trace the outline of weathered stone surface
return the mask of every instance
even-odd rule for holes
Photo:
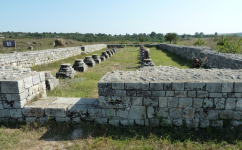
[[[113,125],[114,126],[118,126],[119,124],[119,120],[109,120],[109,124]]]
[[[177,107],[178,105],[178,98],[174,97],[167,97],[168,107]]]
[[[163,83],[158,83],[160,82],[154,83],[156,82],[152,83],[154,82],[150,82],[150,90],[155,91],[153,90],[162,91],[163,89]]]
[[[162,118],[161,126],[164,127],[170,127],[172,124],[172,120],[168,118],[169,119],[165,118],[163,120]]]
[[[154,108],[152,107],[148,107],[147,110],[147,117],[150,118],[154,118],[155,112],[154,113]]]
[[[10,109],[10,116],[13,118],[22,118],[22,114],[21,109]]]
[[[119,109],[117,111],[117,117],[123,118],[127,118],[128,116],[128,111]]]
[[[214,98],[221,98],[222,97],[222,93],[209,93],[209,97]]]
[[[205,110],[201,108],[197,108],[196,110],[195,108],[195,118],[197,118],[201,119],[206,117],[208,115],[203,111]]]
[[[71,98],[59,97],[52,103],[55,104],[64,104],[79,105],[98,105],[99,103],[99,101],[98,103],[99,99],[91,98]]]
[[[149,119],[149,122],[150,126],[157,127],[159,127],[160,123],[159,124],[159,119]]]
[[[146,117],[146,110],[145,106],[131,106],[131,108],[129,112],[128,117],[130,119],[145,119]]]
[[[199,124],[199,119],[186,119],[186,124],[187,128],[198,128]]]
[[[173,125],[177,127],[179,127],[183,125],[183,120],[181,119],[174,119],[173,121]]]
[[[93,120],[98,118],[102,118],[106,117],[105,112],[106,111],[102,109],[97,107],[90,107],[92,108],[88,108],[88,111],[87,120]]]
[[[168,106],[167,101],[167,97],[159,97],[159,107],[167,107]]]
[[[214,120],[216,121],[211,121],[211,126],[214,127],[223,127],[223,120]]]
[[[205,86],[206,88],[205,83],[193,82],[188,82],[186,83],[185,84],[185,90],[190,91],[201,91],[205,90]]]
[[[159,98],[157,97],[145,97],[143,103],[144,106],[148,106],[157,107],[158,105]]]
[[[34,122],[38,119],[35,117],[27,117],[25,118],[26,122]]]
[[[233,92],[234,88],[233,90],[233,85],[234,83],[229,82],[225,82],[223,83],[222,84],[222,92]]]
[[[186,108],[187,107],[191,107],[192,105],[192,98],[179,98],[179,103],[178,107]]]
[[[206,119],[213,120],[219,119],[218,118],[218,110],[213,110],[211,109],[206,112],[205,113],[207,114]]]
[[[215,109],[224,109],[225,107],[225,99],[223,98],[216,98],[215,97],[214,102]]]
[[[169,109],[167,108],[158,107],[157,109],[156,107],[155,113],[155,117],[161,118],[160,117],[166,118],[164,117],[169,117]]]
[[[142,119],[136,119],[135,122],[138,126],[139,125],[143,126],[145,121]]]
[[[51,104],[47,106],[46,105],[45,111],[45,115],[49,116],[50,117],[66,117],[66,115],[67,109],[69,105],[67,104],[57,104],[59,103],[53,104],[53,103]]]
[[[65,122],[70,123],[71,121],[72,120],[68,117],[57,117],[56,120],[56,122]]]
[[[219,118],[222,119],[233,119],[234,111],[230,110],[221,110],[221,112],[219,114]]]
[[[242,92],[242,82],[235,82],[234,85],[234,92]]]
[[[125,96],[126,94],[126,90],[115,90],[115,95],[118,96]]]
[[[202,119],[201,118],[199,127],[204,128],[205,128],[209,127],[210,123],[210,121],[206,119]]]
[[[221,83],[217,82],[212,83],[211,81],[210,83],[206,83],[206,91],[213,92],[214,93],[223,91],[221,89]]]
[[[30,105],[24,106],[24,109],[23,107],[22,112],[24,116],[33,117],[40,117],[44,116],[44,108],[53,101],[49,100],[46,100],[44,101],[37,101]]]
[[[177,82],[173,82],[172,85],[172,90],[180,91],[184,91],[184,83],[183,82],[181,83]]]
[[[152,91],[152,96],[155,97],[164,97],[165,95],[165,91]]]
[[[72,123],[80,123],[81,121],[79,117],[74,117],[76,118],[72,118]]]
[[[143,97],[147,96],[151,96],[151,91],[137,91],[137,96],[142,96]]]
[[[203,102],[203,108],[212,108],[213,106],[213,99],[211,99],[205,98]]]
[[[1,85],[1,92],[4,93],[21,93],[25,91],[24,84],[23,80],[19,80],[17,81],[0,81]]]
[[[144,90],[142,91],[147,90],[149,90],[149,83],[143,82],[132,82],[134,83],[130,82],[125,82],[125,89],[132,90]]]
[[[195,112],[195,108],[185,108],[183,111],[183,117],[186,118],[190,119],[194,118]]]
[[[226,101],[225,109],[234,110],[236,105],[236,98],[227,98]]]
[[[134,125],[134,120],[130,120],[124,119],[126,120],[120,120],[121,125],[130,126]]]
[[[1,110],[0,111],[0,118],[9,118],[10,116],[10,110],[8,109],[3,109]]]
[[[205,91],[197,91],[197,97],[200,98],[205,98],[209,96],[209,92]]]
[[[201,98],[194,98],[193,101],[193,107],[196,108],[201,108],[203,104],[203,99]]]
[[[132,97],[132,105],[135,106],[142,106],[143,98],[144,97]]]
[[[234,110],[242,110],[242,98],[238,98],[237,100],[236,109]]]
[[[124,89],[124,82],[112,82],[112,89]]]
[[[175,91],[174,96],[177,97],[187,97],[187,91]]]
[[[29,87],[33,86],[33,77],[32,76],[25,78],[24,78],[23,82],[24,80],[24,86],[25,88],[29,88]]]
[[[96,118],[95,121],[100,124],[107,124],[107,118]]]
[[[175,107],[177,108],[170,108],[169,111],[170,118],[182,118],[183,114],[182,108],[181,108]]]
[[[39,117],[38,120],[38,122],[43,123],[44,122],[48,122],[49,121],[48,117]]]
[[[194,98],[197,97],[196,91],[188,91],[188,97]]]
[[[107,117],[112,118],[116,116],[116,113],[114,109],[105,109],[105,113]]]
[[[164,84],[163,82],[164,88],[164,90],[167,91],[171,91],[172,89],[172,83],[166,82]]]
[[[166,91],[166,97],[170,97],[174,96],[175,92],[174,94],[174,91]]]

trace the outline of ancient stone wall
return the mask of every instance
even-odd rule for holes
[[[242,81],[241,79],[242,73],[238,70],[200,69],[178,69],[174,67],[168,67],[147,67],[140,71],[131,71],[127,72],[121,71],[113,71],[112,73],[108,73],[98,82],[99,96],[99,106],[105,110],[112,112],[113,116],[111,122],[114,121],[122,124],[122,122],[128,122],[131,124],[159,126],[182,126],[184,125],[190,128],[205,128],[210,126],[215,127],[222,127],[224,122],[228,120],[231,126],[231,127],[241,125],[242,113]]]
[[[12,65],[13,66],[30,67],[34,65],[39,65],[43,64],[48,63],[73,56],[81,54],[84,51],[88,53],[95,52],[93,51],[100,50],[107,47],[107,45],[103,44],[98,44],[96,45],[88,45],[80,47],[72,47],[53,49],[43,50],[35,51],[31,51],[15,53],[5,54],[0,54],[0,65],[3,66],[5,65],[6,66]]]
[[[169,44],[160,44],[160,48],[177,54],[186,59],[191,60],[195,57],[199,59],[202,62],[208,66],[206,67],[213,68],[217,68],[221,69],[225,68],[236,69],[242,69],[242,56],[241,54],[237,54],[223,53],[217,52],[208,47],[187,46],[185,46]]]
[[[15,121],[22,121],[23,117],[21,111],[25,104],[29,102],[35,98],[35,96],[39,96],[46,97],[46,93],[45,74],[44,72],[34,72],[32,71],[28,68],[23,68],[21,69],[13,67],[7,66],[5,66],[0,68],[1,73],[0,80],[0,121],[2,121],[6,119],[9,120],[9,119]]]

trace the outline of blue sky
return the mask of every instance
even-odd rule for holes
[[[69,32],[90,33],[122,34],[145,33],[150,33],[153,31],[157,33],[162,33],[175,32],[179,34],[193,34],[196,32],[204,32],[205,34],[224,33],[229,33],[242,32],[242,0],[0,0],[0,13],[1,17],[0,26],[0,32],[12,31],[17,32],[60,32],[65,33]]]

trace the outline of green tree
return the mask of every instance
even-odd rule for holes
[[[165,36],[165,40],[170,42],[171,43],[173,41],[177,41],[178,39],[178,35],[175,33],[167,33]]]
[[[145,41],[145,37],[143,36],[139,36],[139,40],[140,42],[144,42]]]

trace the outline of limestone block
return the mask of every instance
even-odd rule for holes
[[[234,85],[234,92],[242,92],[242,82],[235,82]]]
[[[171,91],[172,89],[172,83],[166,82],[164,84],[163,82],[164,88],[164,90],[167,91]]]
[[[144,106],[148,106],[157,107],[158,105],[159,97],[145,97],[143,103]]]
[[[187,91],[175,91],[174,96],[177,97],[187,97]]]
[[[155,127],[159,127],[160,123],[159,119],[149,119],[149,122],[150,126]]]
[[[143,90],[144,91],[149,90],[149,83],[147,82],[132,82],[134,83],[130,82],[125,82],[125,89],[134,90]]]
[[[200,119],[200,123],[199,127],[201,128],[205,128],[209,127],[210,123],[210,121],[206,119]]]
[[[174,97],[167,97],[168,107],[177,107],[178,105],[178,98]]]
[[[172,120],[168,118],[164,118],[163,120],[162,118],[161,126],[164,127],[170,127],[172,124]]]
[[[197,91],[197,97],[200,98],[205,98],[209,96],[209,92],[205,91]]]
[[[127,96],[136,96],[137,95],[135,90],[127,90],[126,93]]]
[[[192,98],[179,98],[179,103],[178,107],[186,108],[187,107],[192,107]]]
[[[237,102],[235,110],[242,110],[242,98],[237,98]]]
[[[196,91],[188,91],[188,97],[194,98],[197,97]]]
[[[145,97],[146,96],[151,96],[151,91],[137,91],[137,96]]]
[[[231,123],[232,126],[237,126],[241,125],[240,121],[236,120],[232,120]]]
[[[10,110],[8,109],[3,109],[1,110],[0,111],[0,118],[9,118],[10,116]]]
[[[155,97],[165,97],[165,91],[152,91],[152,96]]]
[[[10,114],[11,118],[22,118],[22,114],[21,109],[10,109]]]
[[[29,87],[31,88],[28,88],[28,96],[31,96],[33,93],[33,87]]]
[[[112,88],[112,83],[110,82],[105,82],[99,81],[98,84],[98,88]]]
[[[154,118],[155,112],[154,113],[154,108],[152,107],[148,107],[147,110],[147,117],[150,118]]]
[[[105,113],[108,118],[112,118],[116,116],[116,113],[114,109],[105,109]]]
[[[213,106],[213,99],[209,98],[211,99],[205,98],[203,102],[203,108],[212,108]]]
[[[234,83],[232,82],[223,82],[222,85],[222,92],[233,92],[234,89],[233,86]]]
[[[121,125],[129,126],[133,126],[134,124],[134,120],[130,120],[124,119],[126,120],[120,120]]]
[[[217,93],[215,92],[221,92],[222,91],[221,88],[221,83],[217,82],[209,82],[211,83],[206,83],[206,91]]]
[[[40,72],[39,74],[40,78],[40,82],[45,82],[45,72]]]
[[[179,82],[173,82],[172,85],[172,90],[180,91],[184,91],[184,83],[182,82],[183,83]]]
[[[144,122],[145,122],[145,126],[149,126],[150,124],[149,119],[145,119]]]
[[[199,124],[199,119],[186,119],[186,124],[187,128],[198,128]]]
[[[167,105],[167,97],[159,97],[159,107],[167,107],[168,103]]]
[[[201,98],[194,98],[193,101],[193,107],[196,108],[201,108],[203,104],[203,99]]]
[[[155,113],[155,117],[161,118],[160,117],[164,118],[169,117],[169,109],[167,108],[162,108],[158,107],[157,109],[156,107]]]
[[[48,122],[49,121],[48,117],[39,117],[38,120],[39,123]]]
[[[71,122],[71,118],[67,117],[57,117],[56,120],[56,122],[65,122],[70,123]]]
[[[33,117],[43,117],[44,115],[44,109],[47,105],[51,103],[51,101],[47,100],[43,101],[37,101],[30,105],[24,106],[23,110],[22,108],[22,113],[24,116]]]
[[[33,85],[33,77],[31,75],[30,77],[24,78],[23,82],[24,80],[24,87],[27,88],[34,86]]]
[[[19,108],[23,108],[24,106],[27,102],[27,101],[25,98],[24,100],[18,101],[14,101],[13,106],[10,108],[17,108],[15,109]]]
[[[26,117],[25,120],[27,122],[34,122],[38,119],[35,117]]]
[[[119,120],[109,120],[109,124],[115,126],[119,126]]]
[[[144,97],[131,97],[132,101],[132,105],[135,106],[142,106],[143,98]]]
[[[211,121],[211,126],[214,127],[223,127],[223,120],[215,120]]]
[[[228,94],[226,93],[222,93],[222,97],[226,98],[227,96],[228,98]]]
[[[163,89],[163,83],[156,82],[158,83],[154,82],[150,82],[150,87],[148,88],[152,91],[156,90],[157,91],[162,91]]]
[[[19,80],[17,81],[0,81],[1,89],[1,93],[10,93],[8,94],[13,93],[18,93],[16,94],[21,93],[24,91],[25,91],[24,84],[23,80]]]
[[[118,96],[125,96],[126,94],[126,90],[115,90],[115,95]]]
[[[124,82],[112,82],[112,89],[124,89]]]
[[[67,104],[61,104],[55,103],[57,104],[51,104],[46,106],[45,109],[45,115],[49,116],[50,117],[58,117],[63,118],[61,117],[66,117],[66,115],[67,109],[69,105]]]
[[[96,122],[100,124],[107,124],[107,118],[96,118],[95,121]]]
[[[241,95],[242,93],[227,93],[227,97],[232,98],[241,98]]]
[[[218,112],[220,111],[216,110],[211,110],[213,109],[209,110],[205,113],[207,113],[206,119],[212,120],[215,119],[215,120],[218,119]]]
[[[23,100],[27,98],[29,94],[29,91],[27,90],[23,91],[22,93],[16,94],[12,94],[11,98],[12,98],[13,101],[19,101]]]
[[[119,109],[117,111],[117,117],[123,118],[127,118],[128,116],[128,111]]]
[[[227,98],[226,100],[225,109],[234,110],[236,105],[236,98]]]
[[[240,111],[226,110],[221,110],[221,112],[219,114],[220,119],[235,119],[240,120],[241,112]]]
[[[37,74],[33,76],[33,84],[36,85],[40,83],[41,82],[40,77],[40,76],[41,75]]]
[[[4,109],[3,104],[0,104],[0,110]]]
[[[215,109],[224,109],[225,107],[225,98],[214,98],[214,103]]]
[[[76,118],[72,118],[72,123],[80,123],[81,121],[79,117],[74,117]]]
[[[195,112],[195,108],[185,108],[183,111],[183,117],[186,118],[190,119],[194,118]]]
[[[174,96],[174,91],[166,91],[166,97],[170,97]]]
[[[88,108],[87,120],[93,120],[98,118],[102,118],[106,117],[106,114],[105,110],[102,109],[97,107],[98,108],[94,107],[90,107],[92,108]]]
[[[185,83],[185,90],[190,91],[204,91],[206,86],[205,83],[199,82],[189,82]]]
[[[136,119],[135,122],[138,126],[139,125],[143,126],[145,121],[142,119]]]
[[[221,98],[222,97],[222,93],[209,93],[209,97],[214,98]]]
[[[181,127],[183,124],[183,120],[181,119],[174,119],[173,121],[173,125],[177,127]]]
[[[177,108],[170,108],[169,111],[170,118],[182,118],[183,114],[183,112],[182,108],[175,107]]]
[[[130,119],[145,119],[146,117],[146,110],[145,106],[131,106],[131,108],[129,112],[128,117]]]

